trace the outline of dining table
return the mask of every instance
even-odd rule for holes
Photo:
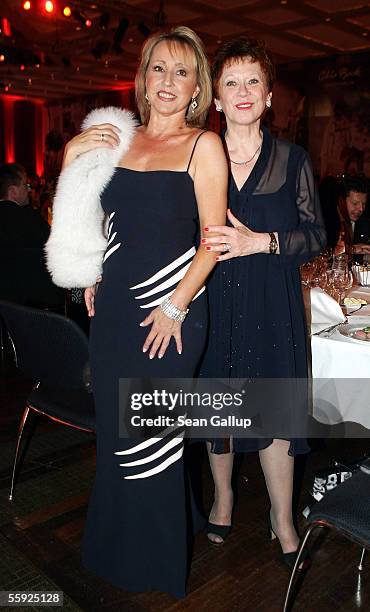
[[[353,423],[361,426],[362,435],[366,435],[367,430],[370,438],[370,341],[362,340],[352,337],[353,329],[370,326],[370,287],[356,285],[347,293],[347,297],[359,298],[366,301],[367,305],[343,311],[347,318],[346,322],[333,328],[326,333],[311,334],[312,381],[313,417],[322,424],[333,425]]]

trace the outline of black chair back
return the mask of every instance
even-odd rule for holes
[[[86,389],[89,385],[88,348],[88,341],[86,336],[78,326],[73,321],[53,312],[23,306],[0,300],[0,314],[13,341],[16,353],[18,367],[25,377],[41,383],[47,387],[70,390]]]
[[[65,302],[66,291],[53,283],[46,267],[45,256],[42,248],[0,248],[0,300],[4,300],[37,308],[50,308],[54,310],[63,310]]]

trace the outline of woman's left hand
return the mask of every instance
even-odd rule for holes
[[[270,235],[266,233],[255,232],[251,230],[237,219],[228,208],[227,215],[233,227],[225,226],[208,226],[207,231],[219,234],[214,237],[209,237],[202,239],[202,243],[207,251],[219,253],[225,253],[216,257],[217,261],[224,261],[232,258],[249,255],[257,253],[269,253]]]
[[[164,355],[168,346],[172,336],[174,337],[176,344],[178,353],[182,354],[181,323],[170,318],[162,311],[160,307],[156,307],[139,325],[143,327],[152,323],[152,328],[145,341],[143,347],[143,352],[148,351],[150,347],[149,359],[153,359],[158,351],[158,358],[162,358]]]

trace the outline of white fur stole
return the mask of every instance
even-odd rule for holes
[[[55,284],[64,288],[92,286],[102,271],[102,262],[107,243],[107,239],[104,232],[104,213],[100,201],[100,196],[111,179],[119,160],[128,150],[137,124],[132,113],[126,110],[114,107],[107,107],[94,110],[87,115],[82,124],[81,131],[98,124],[109,123],[121,129],[119,146],[115,149],[107,148],[97,148],[81,155],[62,171],[59,177],[53,207],[53,217],[51,233],[45,247],[47,267]]]

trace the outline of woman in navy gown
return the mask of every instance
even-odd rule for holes
[[[169,34],[155,35],[144,46],[136,80],[136,93],[142,124],[137,130],[129,150],[121,160],[102,197],[102,206],[109,220],[109,237],[103,265],[103,275],[94,299],[92,287],[87,292],[88,311],[93,317],[91,327],[91,369],[97,421],[97,474],[89,506],[83,545],[83,560],[86,567],[118,587],[134,591],[161,590],[182,598],[185,594],[192,530],[183,465],[183,430],[175,429],[164,433],[162,439],[155,437],[144,440],[119,438],[118,428],[119,378],[177,378],[192,377],[197,369],[205,343],[207,328],[207,309],[204,283],[215,264],[214,258],[202,249],[196,250],[200,226],[224,223],[226,216],[227,166],[221,141],[217,135],[201,130],[211,99],[211,81],[206,57],[200,40],[190,29],[181,26]],[[115,146],[119,135],[114,126],[94,126],[74,139],[66,154],[66,162],[102,141],[101,133],[108,146]]]
[[[241,38],[222,45],[216,54],[213,70],[216,109],[225,113],[227,127],[224,137],[225,151],[229,160],[228,225],[224,227],[209,227],[209,231],[216,231],[220,237],[207,237],[202,241],[207,252],[213,252],[220,263],[209,280],[210,318],[209,342],[202,369],[203,376],[248,378],[307,378],[307,348],[305,314],[300,282],[299,266],[318,254],[326,244],[319,204],[308,154],[300,147],[273,137],[261,123],[265,109],[271,107],[274,66],[264,46],[256,40]],[[298,540],[292,519],[293,456],[309,450],[305,439],[233,438],[233,451],[245,452],[258,450],[270,498],[272,526],[280,541],[286,562],[292,563]],[[208,536],[212,542],[221,543],[230,531],[233,497],[231,482],[233,456],[224,440],[214,440],[209,456],[215,483],[215,500],[210,514]]]

